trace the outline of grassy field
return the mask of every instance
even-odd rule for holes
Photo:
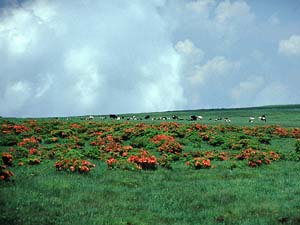
[[[42,118],[34,120],[27,118],[1,118],[0,123],[1,127],[0,140],[0,152],[12,155],[12,164],[4,157],[3,163],[8,165],[3,170],[13,171],[14,175],[0,182],[0,224],[122,224],[126,225],[155,224],[300,224],[300,142],[300,105],[289,105],[239,109],[227,109],[133,114],[140,118],[148,114],[154,117],[177,115],[184,120],[174,121],[126,121],[101,120],[97,115],[93,121],[82,120],[78,117],[66,118]],[[256,120],[253,124],[248,122],[249,116],[257,117],[264,114],[268,117],[266,123]],[[193,122],[188,120],[192,114],[204,116],[204,120]],[[230,124],[220,121],[213,121],[218,117],[227,117],[231,119]],[[74,163],[59,166],[68,160]],[[83,161],[88,162],[84,168]]]

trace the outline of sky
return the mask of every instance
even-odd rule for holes
[[[0,0],[0,116],[33,117],[64,116],[98,114],[147,112],[211,108],[245,107],[280,104],[300,104],[300,0],[137,0],[124,1],[118,0]]]

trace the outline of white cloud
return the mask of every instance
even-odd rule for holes
[[[36,25],[34,19],[31,14],[31,13],[23,9],[17,8],[11,11],[9,16],[4,18],[0,24],[0,50],[6,51],[13,57],[22,57],[26,51],[30,51],[30,49],[35,43],[37,36]]]
[[[273,82],[269,84],[268,84],[257,94],[255,103],[258,105],[263,105],[282,104],[286,104],[293,103],[293,101],[290,96],[294,96],[289,92],[289,88],[285,85],[277,82]]]
[[[226,78],[228,74],[229,73],[238,69],[240,65],[238,62],[234,62],[229,60],[222,56],[217,56],[212,59],[208,61],[203,65],[199,66],[196,66],[196,69],[190,80],[192,84],[203,83],[204,83],[206,79],[217,78],[222,79],[226,79]]]
[[[7,113],[14,110],[18,110],[19,108],[24,106],[24,105],[29,103],[31,94],[32,94],[32,88],[29,82],[23,81],[17,81],[13,83],[9,83],[6,87],[4,91],[3,96],[0,101],[2,112],[3,113]]]
[[[162,1],[148,2],[134,1],[118,3],[110,1],[98,2],[74,1],[70,4],[60,0],[44,1],[33,0],[23,3],[22,7],[12,7],[6,9],[6,13],[1,15],[0,22],[0,59],[5,66],[0,67],[0,96],[2,96],[2,105],[11,105],[0,109],[0,113],[12,116],[48,116],[113,113],[168,110],[182,108],[185,103],[181,81],[181,58],[179,53],[175,50],[165,21],[158,12],[157,7],[161,7],[166,3]],[[201,55],[199,51],[195,48],[193,54]]]
[[[240,82],[237,86],[232,89],[232,96],[235,101],[242,103],[244,102],[244,105],[250,104],[252,103],[254,99],[256,94],[261,91],[261,90],[265,84],[265,81],[263,77],[261,76],[250,76],[245,80]]]
[[[232,97],[235,102],[233,105],[238,107],[253,106],[262,105],[283,104],[287,104],[295,102],[295,99],[290,96],[294,96],[290,91],[287,85],[274,81],[265,80],[264,76],[249,76],[246,80],[242,81],[236,86],[232,89],[231,94]]]
[[[283,40],[282,39],[279,43],[279,50],[278,48],[279,53],[281,53],[288,56],[300,56],[300,35],[291,35],[289,39]]]
[[[199,63],[203,58],[204,56],[204,51],[201,49],[195,46],[193,42],[191,40],[187,39],[183,40],[185,41],[178,41],[175,46],[176,51],[181,55],[184,62],[190,67],[192,66],[191,64]],[[186,67],[185,69],[187,69]]]
[[[201,16],[208,17],[211,9],[215,4],[215,0],[197,0],[189,2],[186,5],[187,9],[193,10],[194,11],[200,14]]]
[[[243,35],[248,32],[255,18],[255,16],[250,7],[245,1],[232,1],[226,0],[219,3],[215,10],[215,15],[211,25],[216,33],[216,35],[219,35],[219,38],[223,40],[225,44],[230,46],[234,43],[238,41],[241,35]],[[245,29],[246,26],[249,29]]]

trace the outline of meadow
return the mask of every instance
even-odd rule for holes
[[[0,118],[0,152],[2,159],[0,186],[0,224],[120,224],[129,225],[152,224],[300,224],[300,105],[288,105],[237,109],[218,109],[119,115],[125,118],[117,121],[110,118],[103,120],[95,114],[93,120],[85,120],[86,116],[58,118]],[[180,120],[159,121],[155,120],[125,120],[133,115],[140,119],[148,115],[152,118],[179,116]],[[190,115],[202,115],[204,120],[189,121]],[[231,122],[215,121],[217,117],[230,118]],[[257,117],[266,114],[267,122],[259,121]],[[257,118],[253,123],[249,123],[249,116]]]

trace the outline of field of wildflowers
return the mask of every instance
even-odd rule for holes
[[[134,203],[140,198],[135,195],[130,195],[130,191],[143,190],[138,187],[149,188],[143,185],[151,186],[158,192],[140,193],[140,195],[151,195],[162,200],[166,198],[159,195],[166,192],[160,189],[159,183],[169,188],[181,185],[186,188],[186,184],[191,182],[192,177],[199,179],[207,179],[207,185],[213,189],[202,193],[213,202],[220,201],[210,196],[215,189],[211,183],[220,174],[227,177],[219,178],[220,185],[226,186],[227,194],[231,193],[232,197],[220,197],[225,201],[218,207],[224,207],[234,201],[237,205],[241,203],[237,195],[229,191],[233,188],[224,184],[228,178],[238,180],[238,176],[243,177],[242,181],[250,181],[251,176],[256,183],[258,174],[272,175],[285,181],[288,169],[299,168],[300,152],[300,127],[284,127],[277,125],[242,126],[226,124],[209,125],[198,122],[180,123],[175,121],[171,122],[151,123],[120,121],[69,121],[57,119],[36,120],[30,119],[17,120],[11,119],[0,119],[0,147],[1,161],[0,182],[1,194],[10,193],[11,197],[0,200],[3,205],[0,220],[1,224],[13,223],[18,224],[51,224],[51,218],[41,221],[30,218],[40,214],[30,210],[29,215],[22,205],[22,197],[13,195],[14,190],[24,191],[30,189],[30,183],[26,183],[25,179],[32,183],[32,189],[37,175],[40,182],[52,187],[50,178],[61,180],[61,190],[57,189],[58,193],[64,190],[64,184],[67,191],[72,189],[65,182],[74,182],[82,187],[77,190],[84,192],[85,186],[93,189],[92,193],[99,193],[91,187],[89,183],[93,184],[104,192],[105,186],[112,188],[115,181],[98,177],[103,176],[120,179],[118,185],[124,184],[128,195],[135,198]],[[202,203],[204,197],[195,193],[196,200],[192,200],[190,205],[181,202],[178,187],[174,187],[175,200],[174,207],[181,211],[182,204],[194,211],[198,208],[200,217],[195,216],[194,221],[205,221],[209,223],[240,223],[244,219],[251,224],[256,214],[245,216],[244,208],[238,212],[232,211],[228,212],[208,211],[205,218],[203,213],[213,206]],[[300,209],[292,204],[290,212],[280,211],[278,206],[266,206],[266,216],[261,221],[257,220],[257,224],[266,222],[279,223],[284,220],[290,224],[299,222]],[[188,214],[185,221],[185,215],[166,215],[173,213],[175,209],[170,208],[157,214],[160,219],[161,224],[188,224],[193,224],[192,215]],[[137,215],[129,219],[124,214],[116,221],[110,224],[151,224],[151,219],[155,214],[155,209],[151,209],[150,218],[143,218]],[[130,208],[131,200],[121,196],[124,190],[118,189],[113,200],[120,199],[120,204]],[[10,209],[16,206],[21,203],[21,217],[8,214]],[[94,221],[108,224],[109,218],[113,216],[100,207],[105,216],[103,221],[99,220]],[[55,216],[56,224],[67,224],[71,222],[66,218],[67,222],[59,221]],[[158,205],[158,210],[163,206],[154,199],[151,204]],[[284,175],[275,173],[284,167]],[[61,193],[64,202],[73,197],[67,197]],[[195,191],[195,186],[191,185],[189,191]],[[101,179],[107,182],[97,186]],[[199,189],[204,188],[204,183],[199,184]],[[44,206],[40,210],[47,210],[49,206]],[[49,199],[45,198],[40,200],[46,203]],[[139,206],[141,211],[145,214],[143,206]],[[273,186],[272,182],[266,181],[268,185]],[[142,184],[143,179],[151,179]],[[300,193],[293,189],[290,193]],[[84,204],[83,208],[89,208],[88,204]],[[267,190],[266,186],[262,185],[262,189]],[[59,203],[60,207],[64,207],[63,203]],[[237,177],[231,177],[235,172]],[[164,182],[160,179],[164,175]],[[87,223],[92,221],[86,218]],[[293,176],[292,181],[297,182]],[[168,179],[173,181],[165,183]],[[183,190],[184,195],[189,194]],[[101,201],[95,196],[96,201]],[[108,201],[107,196],[103,201]],[[154,221],[153,224],[160,224]]]

